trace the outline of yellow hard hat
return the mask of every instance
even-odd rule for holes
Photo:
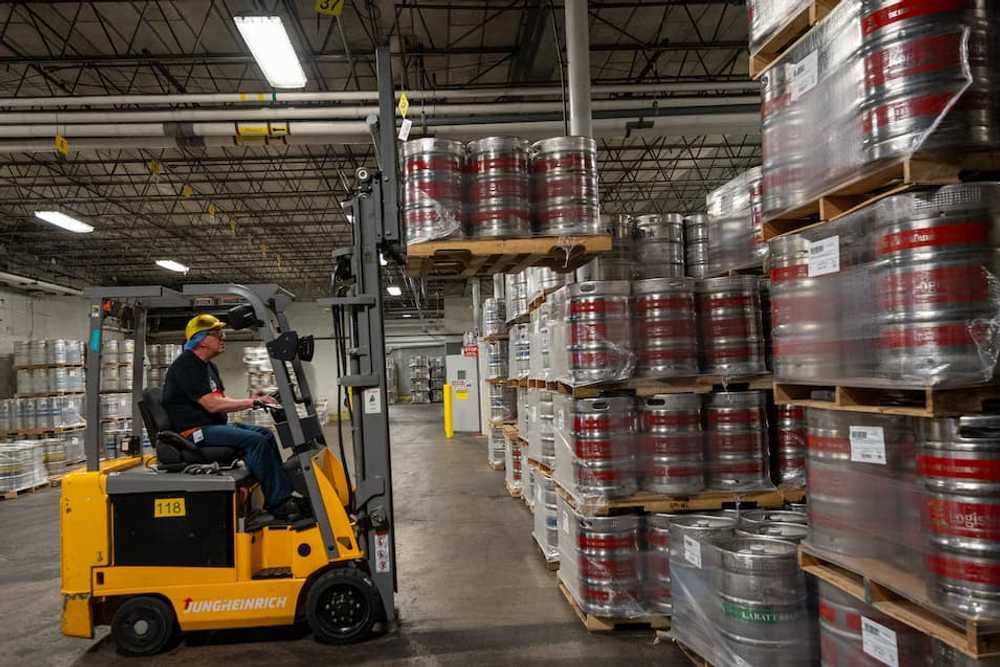
[[[224,328],[224,323],[216,317],[210,314],[199,314],[190,320],[187,324],[185,330],[185,340],[189,340],[196,334],[207,331],[220,330]]]

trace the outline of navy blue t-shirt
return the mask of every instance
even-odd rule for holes
[[[212,393],[225,391],[217,367],[211,361],[203,361],[192,351],[184,351],[170,366],[166,374],[162,395],[163,406],[170,418],[174,429],[178,433],[202,426],[227,423],[226,413],[210,413],[197,402],[202,397]]]

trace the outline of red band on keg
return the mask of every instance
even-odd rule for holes
[[[582,532],[577,535],[577,544],[580,549],[609,550],[622,550],[637,549],[636,535],[630,534],[604,535]]]
[[[639,362],[653,363],[666,360],[671,361],[681,359],[695,359],[696,355],[693,345],[685,349],[640,350],[637,355]]]
[[[657,321],[641,321],[635,329],[642,337],[651,338],[660,338],[693,337],[695,334],[695,324],[692,317],[688,319],[684,319]],[[691,345],[696,345],[692,339]]]
[[[496,179],[472,184],[469,189],[469,201],[477,203],[481,200],[506,197],[527,200],[528,194],[528,188],[524,182],[511,179]]]
[[[758,356],[752,348],[742,346],[730,348],[716,348],[706,349],[705,354],[708,360],[714,362],[727,362],[731,360],[741,361],[750,359]]]
[[[453,172],[460,175],[462,171],[461,159],[437,158],[426,159],[422,158],[414,158],[404,161],[403,170],[403,174],[407,176],[412,175],[416,175],[420,172]]]
[[[966,502],[930,497],[925,502],[928,528],[932,534],[965,537],[1000,543],[1000,505],[986,502]]]
[[[805,408],[800,406],[782,405],[778,405],[777,408],[778,419],[788,419],[805,420]]]
[[[1000,460],[957,459],[948,457],[938,457],[918,455],[917,460],[917,470],[922,475],[930,477],[939,477],[955,479],[978,479],[990,481],[1000,481]]]
[[[801,264],[784,267],[779,267],[771,268],[769,274],[772,285],[779,284],[783,282],[800,279],[808,277],[808,264]]]
[[[623,304],[614,301],[603,299],[594,299],[590,300],[574,300],[570,302],[570,315],[598,313],[619,312],[623,311]]]
[[[968,245],[985,243],[988,239],[988,229],[992,221],[977,219],[958,223],[937,225],[927,228],[908,230],[896,233],[883,235],[878,242],[878,255],[889,255],[900,251],[924,247],[934,247],[952,245]]]
[[[879,348],[904,349],[926,346],[959,347],[974,345],[969,326],[964,324],[942,324],[940,325],[928,325],[917,328],[907,326],[894,329],[883,329],[878,344]]]
[[[681,413],[677,412],[665,414],[659,414],[648,412],[642,412],[642,422],[646,428],[656,426],[675,427],[684,427],[697,426],[700,422],[700,417],[697,412],[685,413]]]
[[[738,336],[744,337],[748,336],[753,324],[744,316],[724,319],[711,319],[702,321],[702,327],[703,337],[710,339],[721,337]],[[711,344],[711,340],[706,340],[706,346]]]
[[[916,304],[941,304],[986,302],[989,298],[989,286],[984,268],[975,262],[953,266],[944,266],[932,269],[890,273],[883,276],[879,282],[879,303],[881,308],[893,310],[901,306],[908,306]]]
[[[445,219],[439,211],[432,209],[422,209],[417,211],[404,211],[404,221],[409,225],[424,223],[436,223]],[[457,214],[454,220],[457,224],[458,219]]]
[[[572,154],[559,158],[537,158],[532,162],[531,169],[532,173],[545,173],[554,170],[572,169],[591,170],[596,170],[596,159],[591,155]]]
[[[695,466],[687,465],[654,465],[649,467],[647,477],[666,479],[688,479],[694,477],[701,477],[703,468],[699,465]]]
[[[528,163],[526,159],[514,157],[503,157],[501,158],[479,158],[475,159],[468,164],[467,171],[472,174],[476,174],[495,170],[526,173],[528,168]]]
[[[870,54],[865,58],[866,84],[870,87],[878,87],[891,80],[910,78],[925,74],[951,70],[960,73],[963,66],[962,57],[962,33],[960,32],[912,39],[894,45],[884,50]]]
[[[643,313],[650,310],[689,310],[693,311],[694,306],[691,296],[679,296],[675,297],[637,297],[635,307],[638,312]]]
[[[851,450],[849,438],[842,438],[822,436],[811,434],[807,434],[806,442],[809,450],[816,452],[844,453],[849,454]]]
[[[959,10],[968,8],[971,3],[967,0],[901,0],[901,1],[878,10],[867,15],[862,18],[862,33],[866,36],[888,25],[918,17]]]
[[[944,555],[935,555],[927,556],[927,563],[930,570],[939,577],[972,583],[992,585],[1000,585],[1000,564],[984,564],[952,558]]]
[[[944,112],[955,96],[951,92],[946,94],[930,95],[908,98],[879,106],[865,113],[863,119],[863,127],[865,134],[873,134],[876,128],[887,126],[894,123],[898,123],[909,119],[930,116],[939,116]]]
[[[716,408],[709,408],[708,413],[708,422],[710,425],[739,423],[737,424],[758,423],[761,421],[760,410],[757,408],[752,408],[722,411]]]
[[[649,530],[647,533],[647,545],[665,550],[669,547],[670,542],[669,537],[669,532],[666,530]]]
[[[752,295],[729,296],[725,296],[709,294],[702,294],[699,298],[702,307],[708,309],[717,309],[735,307],[750,307],[754,305],[754,301]]]
[[[575,453],[578,459],[595,460],[602,460],[611,458],[613,443],[609,440],[576,440]]]
[[[530,224],[531,217],[529,209],[495,209],[481,210],[473,208],[468,217],[469,221],[474,225],[485,222],[489,222],[498,219],[508,220],[513,219],[522,220]]]
[[[754,460],[746,462],[713,462],[709,464],[709,469],[715,472],[728,473],[757,473],[763,470],[763,460]]]
[[[417,198],[421,196],[436,201],[440,199],[461,201],[463,194],[461,185],[456,185],[447,181],[431,181],[418,184],[410,184],[404,185],[404,190],[408,198]],[[415,203],[420,203],[418,199]]]
[[[585,183],[581,183],[578,179],[549,179],[536,184],[535,191],[536,198],[542,200],[554,197],[564,197],[577,198],[584,197],[593,192],[593,188],[589,185]]]

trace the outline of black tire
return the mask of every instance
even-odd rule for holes
[[[373,581],[364,573],[351,567],[343,567],[324,572],[310,587],[305,603],[306,619],[317,641],[328,644],[347,644],[365,639],[372,634],[373,627],[382,615],[380,595]]]
[[[159,598],[141,596],[129,599],[122,604],[114,614],[111,624],[111,634],[119,653],[128,656],[148,656],[156,654],[164,650],[174,636],[176,629],[176,617],[171,605]]]

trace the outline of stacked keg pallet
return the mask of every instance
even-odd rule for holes
[[[415,355],[408,360],[408,378],[410,390],[411,403],[416,404],[425,404],[430,403],[430,369],[428,359],[425,355]]]
[[[402,195],[402,217],[407,239],[407,271],[410,275],[463,278],[479,274],[518,273],[531,266],[543,266],[560,271],[572,270],[598,253],[611,249],[611,240],[599,220],[596,142],[585,137],[559,137],[530,144],[525,140],[508,137],[491,137],[464,144],[446,139],[419,139],[405,143],[401,149]]]
[[[7,439],[4,452],[0,453],[0,491],[11,496],[51,481],[56,484],[68,468],[83,461],[84,393],[83,342],[74,340],[39,340],[14,343],[14,360],[16,383],[16,398],[0,400],[0,440]],[[36,465],[40,456],[41,466]]]
[[[102,458],[115,458],[121,450],[123,444],[132,434],[132,403],[134,348],[134,340],[117,340],[104,338],[101,360],[101,396],[100,450]]]
[[[826,583],[820,592],[822,664],[861,664],[884,650],[871,637],[893,637],[893,660],[953,654],[946,665],[1000,654],[1000,551],[995,530],[1000,493],[994,470],[1000,458],[1000,418],[992,414],[1000,397],[997,379],[997,250],[1000,246],[1000,183],[974,180],[996,171],[1000,139],[992,74],[997,70],[995,43],[1000,33],[1000,7],[995,3],[946,3],[891,0],[847,0],[825,3],[753,0],[750,51],[802,17],[802,7],[823,5],[830,11],[790,47],[775,46],[764,60],[751,59],[751,73],[762,77],[763,235],[769,240],[775,401],[785,410],[804,411],[810,531],[798,554],[802,569]],[[845,613],[861,621],[845,625]]]
[[[146,387],[163,387],[167,370],[172,363],[183,351],[183,346],[178,344],[147,344],[145,348],[146,356]],[[246,364],[246,353],[244,353],[244,361]]]
[[[431,357],[429,361],[430,385],[430,402],[435,403],[439,403],[443,401],[443,386],[445,383],[445,369],[444,358],[440,357]]]
[[[1000,164],[996,151],[1000,138],[994,126],[996,113],[992,74],[995,68],[993,43],[1000,16],[996,3],[922,3],[911,0],[846,0],[825,3],[830,13],[763,70],[751,72],[762,81],[763,200],[764,238],[800,229],[814,222],[832,220],[885,196],[920,187],[955,183],[977,172],[995,172]],[[754,16],[770,16],[774,25],[794,16],[804,3],[800,0],[754,0],[754,5],[770,5],[768,10]],[[765,27],[751,24],[751,42],[765,34]]]

